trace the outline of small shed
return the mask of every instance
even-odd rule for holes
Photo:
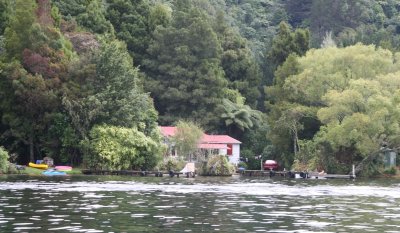
[[[384,155],[383,160],[385,169],[391,168],[392,167],[396,167],[396,159],[397,155],[396,151],[395,151],[391,149],[387,149],[384,151]]]

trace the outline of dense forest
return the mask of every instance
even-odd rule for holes
[[[141,0],[0,0],[0,144],[8,153],[12,162],[25,163],[48,156],[59,162],[95,168],[128,169],[151,169],[161,160],[163,147],[158,125],[175,125],[182,120],[196,123],[209,134],[228,134],[242,142],[241,156],[247,159],[247,167],[257,169],[260,163],[254,157],[261,154],[264,159],[275,159],[286,169],[315,169],[333,172],[349,172],[350,165],[366,161],[369,174],[376,172],[380,161],[370,158],[382,148],[399,148],[400,141],[400,0]]]

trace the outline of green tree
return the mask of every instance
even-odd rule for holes
[[[108,4],[106,16],[109,21],[111,22],[115,29],[117,38],[124,41],[127,45],[127,48],[134,60],[136,64],[141,65],[143,58],[147,53],[146,51],[149,45],[151,39],[151,35],[157,25],[162,25],[166,26],[170,20],[171,17],[170,12],[166,5],[159,3],[154,6],[152,6],[148,0],[123,1],[117,0],[108,0]]]
[[[350,168],[349,164],[360,161],[367,156],[373,154],[384,144],[394,148],[399,144],[398,132],[399,126],[398,108],[393,106],[397,105],[398,82],[396,75],[400,67],[391,51],[358,44],[343,49],[332,47],[309,51],[306,56],[296,58],[296,62],[288,60],[279,74],[289,74],[286,78],[277,80],[277,85],[289,95],[279,95],[272,104],[273,108],[269,115],[271,130],[270,138],[274,145],[286,146],[286,151],[289,151],[290,145],[299,153],[293,156],[297,165],[309,162],[310,168],[320,167],[332,172],[336,171],[347,172]],[[281,133],[285,126],[284,122],[298,122],[292,125],[292,135],[298,135],[296,141],[291,142],[285,141],[286,135]],[[299,108],[306,110],[300,112],[307,113],[294,118],[292,112]],[[293,67],[289,62],[296,65],[295,72],[289,67]],[[307,156],[302,152],[302,148],[312,156]],[[340,164],[347,164],[346,169]],[[283,121],[278,119],[288,119]],[[297,133],[293,130],[297,128]]]
[[[200,142],[204,134],[203,130],[198,126],[195,124],[191,122],[179,121],[177,124],[176,128],[176,132],[172,139],[172,141],[175,145],[178,151],[178,155],[185,158],[188,162],[192,160],[193,153],[198,149],[198,145]]]
[[[291,30],[289,25],[282,21],[279,25],[279,30],[277,34],[273,40],[271,49],[268,55],[270,61],[271,61],[277,66],[281,65],[292,52],[300,56],[304,55],[309,48],[309,31],[302,29],[296,29],[293,33]]]
[[[3,112],[2,121],[10,127],[10,132],[13,137],[22,142],[29,147],[29,160],[34,162],[35,156],[35,145],[38,146],[38,135],[44,134],[48,123],[49,114],[57,109],[57,97],[41,76],[37,75],[32,75],[28,73],[18,64],[14,64],[6,65],[3,76],[8,78],[3,82],[9,82],[9,84],[4,84],[12,88],[11,95],[7,98],[11,98],[7,105],[2,106]]]
[[[5,0],[1,0],[0,3],[0,35],[2,35],[3,34],[8,22],[8,18],[10,13],[10,6],[9,2]]]
[[[132,59],[127,51],[124,43],[115,40],[110,42],[102,40],[99,50],[81,57],[81,59],[70,66],[71,74],[70,79],[65,89],[63,101],[63,105],[67,112],[74,129],[78,134],[81,141],[81,149],[87,166],[91,166],[95,167],[96,161],[104,150],[112,149],[113,144],[105,144],[99,149],[95,139],[99,132],[93,128],[97,125],[111,131],[119,129],[138,132],[151,140],[158,142],[158,138],[155,132],[157,131],[157,113],[149,96],[143,92],[141,88],[138,84],[139,72],[133,65]],[[136,168],[145,167],[152,167],[152,155],[145,151],[146,147],[138,147],[136,152],[142,155],[138,157],[133,157],[129,164]],[[113,155],[116,160],[123,160],[124,156],[129,156],[119,152]],[[70,139],[64,143],[74,142],[74,137],[64,135],[65,140]],[[118,168],[125,168],[125,165],[118,164]],[[94,129],[96,131],[96,137],[91,134]],[[105,162],[105,167],[110,166],[109,162]],[[69,147],[71,150],[75,147]]]
[[[136,126],[140,131],[148,133],[154,130],[156,127],[157,114],[148,95],[143,93],[138,83],[138,70],[133,67],[132,59],[128,53],[125,44],[119,41],[106,42],[104,40],[100,49],[88,58],[84,58],[74,66],[70,67],[76,71],[71,81],[68,86],[68,90],[64,99],[64,104],[76,127],[83,137],[94,124],[106,124],[131,128]],[[77,88],[78,84],[82,88]]]
[[[9,160],[9,155],[7,151],[3,148],[5,147],[0,147],[0,172],[3,173],[7,173],[8,171],[9,163],[8,158]]]
[[[136,169],[141,169],[145,170],[153,168],[158,163],[161,158],[161,151],[160,136],[156,137],[148,137],[143,133],[134,128],[127,128],[114,126],[98,125],[91,129],[89,138],[90,140],[89,149],[91,153],[85,157],[86,166],[93,169],[113,170]]]
[[[254,127],[258,127],[261,123],[263,119],[262,118],[261,112],[251,109],[248,105],[238,104],[234,103],[227,99],[223,99],[222,107],[224,111],[221,115],[221,119],[224,121],[225,125],[228,129],[228,133],[232,136],[240,139],[245,131],[253,128]]]
[[[106,19],[105,14],[105,8],[100,0],[91,0],[89,4],[86,7],[86,11],[80,14],[76,17],[78,24],[82,25],[88,29],[92,32],[100,34],[108,33],[113,34],[114,30],[112,24]]]
[[[256,108],[261,95],[259,89],[261,81],[261,73],[258,65],[247,44],[247,41],[231,28],[226,23],[223,19],[224,16],[221,12],[217,17],[215,24],[216,30],[223,50],[221,58],[221,65],[225,72],[225,76],[229,81],[229,88],[238,90],[245,99],[247,104],[254,108]]]
[[[58,138],[45,142],[46,135],[56,112],[60,111],[60,91],[68,60],[65,54],[72,54],[63,38],[53,24],[49,0],[42,0],[37,3],[30,1],[16,1],[14,7],[14,13],[10,18],[10,23],[6,30],[5,41],[5,46],[8,58],[15,59],[11,62],[2,64],[2,87],[10,89],[1,90],[7,94],[7,99],[1,107],[3,123],[7,126],[6,139],[12,139],[28,147],[30,161],[49,151],[49,144],[57,144]],[[21,162],[27,162],[28,158],[22,158]],[[57,154],[54,150],[51,154]]]
[[[9,26],[5,30],[5,46],[7,54],[9,58],[21,58],[23,50],[27,48],[31,48],[35,38],[32,38],[32,26],[36,21],[35,12],[37,8],[37,3],[33,0],[16,0],[14,9],[12,12],[12,17],[9,18]]]
[[[217,108],[227,88],[227,82],[220,64],[221,48],[216,34],[211,27],[210,19],[201,11],[192,7],[183,11],[178,8],[174,16],[173,21],[169,27],[157,27],[154,33],[154,38],[148,49],[149,57],[144,63],[144,71],[148,74],[149,78],[146,82],[146,89],[150,91],[155,101],[155,105],[160,114],[160,122],[165,125],[171,124],[179,119],[184,119],[198,122],[203,126],[207,126],[211,129],[212,123],[218,122]]]

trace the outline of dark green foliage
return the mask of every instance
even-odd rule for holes
[[[69,21],[74,20],[81,26],[85,27],[85,28],[94,33],[102,34],[106,33],[113,34],[114,30],[112,25],[106,18],[106,9],[104,4],[102,0],[52,0],[53,3],[59,10],[64,19]]]
[[[52,2],[60,11],[63,16],[67,16],[67,19],[70,19],[71,17],[75,17],[85,12],[87,4],[90,1],[84,0],[52,0]]]
[[[9,58],[21,58],[23,50],[27,48],[32,48],[33,43],[36,38],[32,38],[33,36],[33,25],[36,20],[35,16],[35,12],[37,8],[36,2],[33,0],[16,0],[12,15],[9,19],[9,24],[5,31],[5,46],[7,54]]]
[[[351,52],[333,61],[328,60],[338,52],[332,47],[313,62],[301,58],[310,54],[318,54],[320,50],[309,50],[310,40],[313,47],[318,48],[331,37],[330,42],[322,45],[345,47],[360,42],[377,45],[395,52],[400,48],[399,0],[376,1],[372,0],[200,0],[155,1],[151,0],[0,0],[0,141],[10,152],[20,154],[19,161],[26,162],[46,155],[51,156],[58,162],[81,163],[82,155],[93,156],[93,127],[100,125],[107,129],[136,130],[153,140],[158,118],[153,102],[160,114],[160,124],[169,125],[181,120],[191,120],[216,133],[226,132],[242,141],[242,154],[250,159],[249,167],[256,169],[260,163],[253,156],[261,154],[264,159],[276,159],[287,168],[294,160],[300,166],[307,154],[324,154],[309,159],[313,164],[326,164],[326,170],[346,172],[348,162],[360,160],[359,154],[349,158],[345,157],[359,150],[364,154],[381,139],[372,137],[373,143],[368,143],[369,137],[364,137],[372,125],[386,119],[382,124],[393,143],[398,142],[397,125],[392,125],[397,114],[396,89],[390,91],[394,94],[373,100],[385,102],[376,106],[389,106],[372,112],[378,114],[389,112],[388,116],[368,119],[358,114],[349,124],[344,120],[354,108],[345,108],[347,102],[357,100],[354,91],[342,93],[338,89],[324,96],[328,86],[342,78],[355,77],[355,71],[360,72],[358,79],[386,73],[386,66],[379,63],[364,66],[375,50],[370,50],[364,60],[356,62],[360,68],[353,69],[352,56],[365,48],[358,46]],[[154,156],[147,154],[129,163],[136,168],[152,167]],[[339,140],[350,135],[335,137],[335,132],[350,131],[356,139],[351,146]],[[270,127],[266,127],[265,121],[255,109],[266,109]],[[315,69],[313,65],[325,59],[328,71]],[[397,65],[397,54],[382,53],[382,57],[395,57],[393,66]],[[372,160],[368,173],[376,171],[378,162]],[[378,92],[387,93],[392,86],[381,86]],[[259,93],[264,84],[274,85],[265,88],[265,97]],[[314,78],[312,82],[295,82],[300,79]],[[320,142],[309,143],[316,135],[320,136]],[[393,81],[399,74],[394,73],[386,79]],[[356,108],[365,109],[365,104],[356,103]],[[313,67],[313,73],[304,72],[306,67]],[[340,119],[341,124],[323,123]],[[322,127],[331,130],[319,134]],[[390,72],[397,69],[389,66]],[[370,86],[378,87],[375,81]],[[313,82],[325,78],[321,83]],[[319,108],[326,108],[317,114]]]
[[[240,139],[245,131],[259,127],[263,120],[261,112],[252,109],[247,105],[233,103],[227,99],[223,99],[222,105],[223,111],[221,118],[224,122],[229,134],[234,137]]]
[[[300,0],[302,1],[296,0],[285,0],[284,2],[286,11],[287,11],[288,17],[288,21],[293,27],[297,27],[300,26],[307,27],[309,23],[308,19],[309,19],[311,12],[311,8],[314,0]]]
[[[390,167],[392,168],[389,168],[383,171],[384,174],[391,175],[396,175],[397,171],[398,170],[394,167]]]
[[[4,85],[11,87],[11,92],[8,98],[12,97],[9,102],[2,106],[2,110],[3,114],[2,119],[5,124],[10,128],[10,135],[29,146],[30,150],[30,161],[34,161],[34,147],[36,144],[40,144],[38,136],[45,134],[49,122],[51,112],[56,111],[58,107],[57,96],[49,83],[40,76],[27,73],[19,64],[10,64],[5,67],[4,76],[8,78],[4,81]]]
[[[78,15],[77,18],[77,22],[88,29],[92,32],[100,34],[109,33],[113,33],[113,28],[111,23],[105,19],[105,9],[103,5],[101,0],[92,0],[86,7],[86,8],[85,12]]]
[[[226,78],[229,80],[229,88],[238,90],[243,97],[245,97],[245,102],[252,107],[255,108],[261,95],[259,89],[261,82],[261,74],[259,67],[250,50],[245,39],[240,36],[236,31],[226,25],[222,18],[223,16],[221,12],[218,16],[216,23],[216,29],[223,50],[221,60],[221,64],[224,70]]]
[[[271,41],[276,31],[278,24],[282,21],[287,21],[287,16],[282,4],[280,1],[270,1],[260,0],[246,1],[226,0],[226,13],[229,23],[239,28],[241,35],[247,39],[250,43],[250,46],[256,59],[259,64],[263,64],[265,58],[263,55],[270,49],[264,45]],[[218,1],[209,1],[213,3]]]
[[[293,26],[310,27],[311,35],[311,43],[313,47],[320,47],[321,43],[327,32],[333,31],[334,39],[338,45],[343,46],[353,45],[358,42],[362,42],[366,44],[372,43],[383,46],[390,49],[399,49],[399,36],[397,36],[399,27],[397,18],[399,13],[398,1],[394,0],[385,1],[363,0],[334,0],[330,1],[322,0],[307,0],[303,1],[287,0],[284,3],[289,16],[289,21]]]
[[[0,0],[0,35],[2,35],[6,27],[8,22],[8,18],[10,13],[10,6],[9,1],[5,0]]]
[[[118,41],[114,41],[107,43],[104,41],[99,51],[94,54],[87,59],[85,58],[74,67],[73,78],[70,82],[67,95],[64,99],[64,104],[70,116],[76,127],[83,137],[87,134],[91,127],[95,124],[107,124],[126,127],[135,127],[140,130],[148,133],[155,129],[156,123],[157,115],[147,94],[143,94],[140,88],[137,84],[138,78],[138,71],[133,66],[132,60],[127,52],[124,44]]]
[[[140,62],[142,57],[146,52],[146,50],[150,41],[150,36],[151,32],[149,24],[150,10],[150,4],[145,0],[134,0],[128,1],[112,0],[108,0],[108,6],[106,15],[107,19],[111,22],[115,29],[117,38],[124,41],[127,45],[128,50],[134,59],[136,64],[141,64]]]
[[[290,27],[286,22],[281,22],[279,26],[279,30],[273,41],[271,50],[268,56],[271,61],[277,66],[281,65],[291,53],[297,54],[298,56],[304,55],[309,48],[309,34],[308,30],[297,29],[292,33]]]
[[[220,64],[221,48],[217,36],[210,25],[209,19],[204,13],[197,9],[193,8],[189,8],[184,11],[176,11],[171,26],[165,27],[157,27],[154,33],[154,38],[149,47],[148,51],[150,56],[146,59],[144,69],[150,78],[146,86],[154,97],[156,107],[160,114],[160,119],[162,124],[170,124],[180,119],[186,119],[201,123],[204,126],[212,126],[211,122],[215,122],[218,117],[215,111],[222,98],[227,87],[227,82]]]

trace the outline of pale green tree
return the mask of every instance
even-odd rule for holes
[[[194,123],[193,122],[179,121],[177,124],[176,128],[176,132],[172,139],[173,142],[178,152],[178,155],[185,159],[189,161],[191,161],[193,154],[197,149],[200,142],[204,134],[202,129]]]

